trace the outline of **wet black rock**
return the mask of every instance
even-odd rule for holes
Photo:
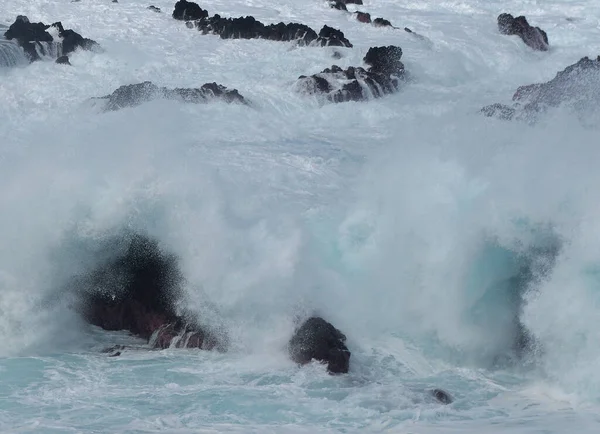
[[[331,324],[320,317],[311,317],[302,324],[295,332],[288,344],[288,348],[291,359],[297,363],[302,364],[308,363],[312,360],[316,360],[327,364],[327,368],[330,373],[347,373],[349,369],[349,364],[351,353],[345,345],[346,336]]]
[[[153,5],[149,5],[147,9],[157,13],[161,13],[161,9]]]
[[[400,83],[405,77],[404,65],[400,60],[403,52],[400,47],[392,46],[370,48],[363,60],[369,66],[368,71],[361,67],[350,67],[345,70],[335,65],[311,76],[300,76],[296,87],[300,92],[312,95],[323,95],[331,102],[363,101],[372,98],[378,98],[396,92],[399,88]]]
[[[364,23],[371,23],[372,21],[370,14],[368,13],[358,11],[355,13],[357,21]]]
[[[544,31],[538,27],[532,27],[524,16],[513,17],[511,14],[503,13],[497,19],[499,31],[503,34],[508,35],[518,35],[523,41],[528,46],[535,50],[542,51],[547,51],[549,47],[548,37],[545,31]]]
[[[318,34],[311,27],[297,23],[280,23],[267,25],[250,16],[235,18],[224,18],[217,14],[210,18],[207,11],[203,10],[196,3],[180,0],[175,6],[173,17],[177,19],[188,21],[187,26],[196,28],[204,34],[211,34],[218,35],[223,39],[265,39],[275,41],[296,41],[302,45],[336,46],[345,47],[352,47],[351,43],[344,36],[343,32],[325,25]]]
[[[86,272],[75,277],[71,283],[73,290],[78,298],[77,309],[87,322],[107,330],[126,330],[139,337],[148,340],[152,348],[182,347],[223,350],[227,348],[227,340],[222,336],[218,337],[197,324],[190,313],[180,313],[177,307],[183,296],[183,277],[179,268],[176,256],[165,251],[156,240],[140,234],[134,234],[115,240],[103,255],[107,258]],[[118,345],[102,351],[118,356],[125,347]]]
[[[47,54],[55,52],[66,55],[74,51],[79,48],[86,50],[92,50],[99,49],[99,45],[94,41],[83,37],[71,29],[64,29],[60,21],[51,25],[47,25],[43,23],[31,23],[26,16],[18,16],[16,20],[4,34],[5,38],[10,40],[15,39],[24,50],[30,61],[40,60],[40,52]],[[58,32],[59,40],[55,41],[52,35],[47,31],[50,27],[54,27]],[[52,44],[56,44],[56,50],[48,49]]]
[[[517,89],[512,98],[514,104],[510,105],[497,103],[485,107],[481,110],[484,115],[491,117],[496,117],[506,120],[516,119],[530,121],[535,121],[539,115],[550,108],[565,105],[579,113],[593,112],[600,106],[600,56],[593,60],[587,57],[582,58],[576,63],[557,73],[553,79],[547,82],[522,86]]]
[[[377,18],[373,20],[373,25],[375,25],[377,27],[393,27],[390,21],[382,18]]]
[[[140,83],[122,86],[117,89],[111,94],[95,99],[98,100],[103,100],[103,107],[104,111],[113,111],[128,107],[134,107],[146,102],[157,99],[163,99],[176,100],[189,103],[204,103],[214,100],[220,100],[229,103],[240,103],[245,104],[246,102],[242,95],[235,89],[231,90],[223,86],[216,83],[207,83],[199,88],[181,88],[169,89],[164,87],[160,87],[148,81]]]
[[[60,56],[56,61],[57,64],[71,65],[70,61],[68,56]]]
[[[174,10],[172,14],[173,18],[180,20],[198,20],[203,18],[207,18],[209,15],[207,11],[203,9],[197,4],[193,2],[189,2],[186,0],[179,0],[175,5]]]

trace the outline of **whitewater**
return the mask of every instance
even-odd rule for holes
[[[225,40],[193,30],[171,17],[175,0],[85,0],[79,1],[3,0],[0,9],[1,33],[20,15],[49,24],[58,21],[102,45],[103,52],[77,51],[70,56],[71,67],[47,59],[29,64],[1,39],[0,46],[0,156],[0,433],[394,432],[399,433],[597,433],[600,423],[600,158],[598,113],[581,116],[562,108],[552,110],[534,124],[486,118],[478,112],[484,105],[509,101],[517,86],[547,81],[579,58],[600,56],[600,3],[590,0],[516,0],[426,1],[366,0],[360,9],[426,36],[424,41],[404,31],[367,25],[319,0],[204,0],[198,4],[212,14],[233,17],[251,15],[264,23],[299,22],[318,30],[325,24],[342,30],[354,48],[297,47],[292,44],[260,40]],[[126,229],[147,233],[176,255],[186,280],[187,306],[202,319],[228,329],[232,348],[226,353],[184,349],[145,351],[146,343],[123,332],[107,332],[86,324],[75,312],[63,284],[93,261],[94,246]],[[398,93],[367,102],[328,104],[294,91],[296,79],[333,65],[358,67],[370,46],[399,45],[410,78]],[[333,377],[317,362],[300,368],[289,359],[285,348],[298,317],[318,312],[346,334],[352,355],[349,374]],[[213,81],[238,90],[253,104],[195,104],[158,100],[111,113],[100,113],[88,99],[109,94],[120,86],[148,80],[165,87],[196,87]],[[502,11],[523,16],[549,33],[550,51],[534,52],[517,37],[500,35],[495,20]],[[516,317],[535,340],[534,350],[515,362],[509,355]],[[436,386],[449,391],[455,402],[445,407],[425,393]],[[141,348],[112,358],[100,350],[118,343]],[[147,10],[150,3],[162,9],[162,14]]]

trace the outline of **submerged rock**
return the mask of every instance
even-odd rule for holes
[[[524,16],[513,17],[511,14],[503,13],[497,19],[499,31],[503,34],[508,35],[518,35],[523,41],[528,46],[535,50],[542,51],[547,51],[549,47],[549,43],[547,35],[543,30],[538,27],[532,27]]]
[[[438,401],[443,404],[449,404],[453,402],[454,401],[450,394],[447,392],[441,389],[433,389],[431,392],[432,396]]]
[[[330,373],[347,373],[349,369],[349,363],[351,354],[345,344],[346,336],[337,329],[330,323],[319,317],[312,317],[307,320],[298,328],[289,342],[288,348],[291,359],[295,362],[301,364],[309,363],[313,359],[327,364],[327,368]]]
[[[220,100],[229,103],[239,103],[246,104],[244,97],[235,89],[231,90],[223,86],[216,83],[207,83],[199,88],[181,88],[169,89],[165,87],[160,87],[148,81],[140,83],[122,86],[117,89],[111,94],[95,99],[104,101],[103,111],[113,111],[128,107],[134,107],[155,99],[163,99],[176,100],[188,103],[204,103],[214,100]]]
[[[497,117],[506,120],[516,119],[530,121],[535,121],[539,115],[549,108],[565,105],[580,113],[595,111],[600,103],[600,56],[595,60],[585,57],[574,64],[557,73],[553,79],[544,83],[527,85],[519,87],[514,94],[512,99],[514,103],[510,105],[496,103],[485,107],[481,111],[484,115]]]
[[[161,9],[153,5],[149,5],[147,9],[157,13],[161,13]]]
[[[351,43],[345,37],[342,31],[324,25],[318,35],[311,27],[297,23],[282,23],[266,25],[250,16],[235,18],[223,18],[219,14],[209,17],[207,12],[194,3],[181,0],[175,4],[173,18],[192,21],[188,27],[195,27],[204,34],[211,34],[218,35],[223,39],[265,39],[275,41],[296,41],[300,44],[305,45],[352,47]]]
[[[74,51],[79,48],[86,50],[92,50],[99,49],[99,44],[90,39],[84,38],[79,34],[72,30],[68,29],[64,29],[61,22],[57,22],[51,25],[47,25],[43,23],[31,23],[26,16],[18,16],[16,20],[4,34],[5,38],[9,40],[16,40],[23,49],[31,62],[41,59],[41,55],[49,55],[55,53],[56,57],[64,56]],[[53,36],[47,31],[50,27],[54,27],[58,32],[59,40],[55,40]],[[55,45],[55,49],[49,48]]]
[[[300,76],[296,88],[301,92],[308,94],[324,95],[328,100],[334,102],[361,101],[373,98],[378,98],[397,91],[401,80],[405,77],[404,66],[401,61],[402,51],[400,47],[392,46],[370,48],[363,61],[370,66],[367,71],[361,67],[350,67],[345,70],[335,65],[309,77],[305,76]]]

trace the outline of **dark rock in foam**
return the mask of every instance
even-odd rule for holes
[[[288,344],[288,348],[291,359],[297,363],[302,364],[308,363],[312,360],[316,360],[327,364],[328,373],[348,373],[351,354],[345,344],[346,336],[331,324],[320,317],[311,317],[302,324],[295,332]]]
[[[362,61],[371,66],[366,70],[361,67],[350,67],[345,70],[335,65],[309,77],[301,76],[297,84],[297,90],[309,94],[323,95],[331,102],[363,101],[372,97],[377,98],[397,91],[401,82],[405,77],[404,64],[400,61],[402,53],[401,47],[391,46],[371,47]]]
[[[176,3],[173,18],[195,22],[187,27],[195,27],[204,34],[211,34],[218,35],[223,39],[263,39],[275,41],[296,41],[302,45],[336,46],[345,47],[353,47],[350,42],[341,31],[325,25],[318,34],[311,27],[297,23],[282,23],[266,25],[250,16],[235,18],[224,18],[217,14],[209,18],[208,12],[202,9],[195,3],[181,0]]]
[[[203,18],[207,18],[209,15],[207,11],[203,9],[197,4],[193,2],[189,2],[186,0],[179,0],[175,5],[174,10],[172,14],[173,18],[180,20],[198,20]]]
[[[513,17],[511,14],[503,13],[497,19],[499,31],[503,34],[508,35],[518,35],[523,41],[528,46],[535,50],[542,51],[547,51],[549,47],[548,37],[545,31],[544,31],[538,27],[532,27],[524,16]]]
[[[155,99],[162,99],[175,100],[190,103],[205,103],[215,99],[229,103],[247,103],[243,96],[235,89],[232,90],[216,83],[207,83],[199,88],[181,88],[169,89],[165,87],[160,87],[148,81],[140,83],[122,86],[109,95],[94,99],[103,102],[103,111],[113,111],[128,107],[134,107]]]
[[[43,53],[49,51],[44,48],[53,43],[57,44],[59,55],[66,55],[74,51],[79,48],[86,50],[96,50],[100,48],[96,42],[90,39],[84,38],[79,34],[72,30],[68,29],[65,30],[61,22],[57,22],[51,25],[47,25],[43,23],[31,23],[26,16],[18,16],[15,21],[4,34],[5,38],[10,40],[14,39],[21,45],[31,62],[41,59],[38,51]],[[47,31],[51,26],[58,30],[59,41],[55,41],[52,35]]]
[[[553,79],[547,82],[522,86],[517,89],[512,98],[514,103],[510,105],[497,103],[484,107],[481,111],[485,116],[495,117],[506,120],[516,119],[530,121],[536,121],[539,115],[552,107],[566,105],[578,113],[583,113],[595,111],[600,103],[600,56],[594,60],[584,57],[574,64],[557,73]]]
[[[133,234],[117,241],[109,253],[109,258],[76,279],[72,283],[78,296],[78,310],[89,323],[107,330],[126,330],[141,338],[149,340],[152,347],[165,348],[170,346],[225,350],[227,345],[226,339],[220,339],[197,324],[189,313],[179,313],[176,306],[183,296],[182,286],[184,279],[177,265],[177,258],[163,250],[157,242],[143,235]],[[109,352],[124,349],[121,347],[113,347]]]

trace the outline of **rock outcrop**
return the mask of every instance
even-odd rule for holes
[[[230,103],[235,103],[248,104],[243,96],[235,89],[231,90],[223,86],[216,83],[207,83],[199,88],[181,88],[169,89],[165,87],[160,87],[148,81],[141,83],[121,86],[112,93],[103,97],[95,98],[96,101],[101,101],[104,111],[113,111],[128,107],[134,107],[155,99],[166,99],[198,104],[208,102],[212,100],[218,100]]]
[[[327,370],[331,373],[347,373],[349,369],[349,364],[351,353],[345,345],[346,336],[331,324],[320,317],[311,317],[302,324],[295,332],[288,345],[289,354],[292,360],[302,365],[314,360],[327,364]]]
[[[78,310],[89,323],[107,330],[126,330],[139,337],[148,340],[153,348],[166,348],[170,346],[225,350],[227,345],[226,339],[219,339],[215,336],[195,323],[191,315],[178,313],[176,306],[183,296],[182,288],[183,278],[177,264],[177,257],[163,251],[157,242],[143,235],[136,234],[116,244],[109,259],[84,275],[76,278],[73,284],[79,299]]]
[[[18,16],[16,20],[4,34],[5,38],[9,40],[16,40],[23,49],[31,62],[38,60],[44,55],[50,55],[57,58],[61,56],[67,55],[79,48],[86,50],[97,50],[101,48],[96,42],[90,39],[84,38],[79,34],[72,30],[64,28],[60,21],[51,25],[47,25],[43,23],[31,23],[26,16]],[[52,27],[58,34],[57,40],[47,31]]]
[[[492,116],[507,120],[516,119],[530,121],[535,121],[539,115],[552,107],[566,105],[578,112],[596,110],[600,101],[600,56],[593,60],[587,57],[582,58],[576,63],[557,73],[553,79],[545,83],[522,86],[517,89],[512,98],[514,103],[510,105],[496,103],[483,108],[482,113],[487,116]]]
[[[523,41],[528,46],[535,50],[542,51],[546,51],[550,48],[547,33],[538,27],[532,27],[524,16],[513,17],[511,14],[503,13],[497,19],[499,31],[503,34],[508,35],[518,35]]]
[[[204,34],[211,34],[218,35],[223,39],[264,39],[274,41],[295,41],[301,45],[352,47],[350,42],[341,31],[325,25],[318,34],[311,27],[297,23],[280,23],[267,25],[250,16],[235,18],[226,18],[216,15],[209,17],[208,12],[200,8],[196,3],[181,0],[176,3],[173,15],[175,19],[188,21],[190,27],[194,27]]]
[[[400,60],[403,52],[400,47],[392,46],[370,48],[363,61],[370,66],[367,70],[361,67],[350,67],[345,70],[335,65],[311,76],[300,76],[296,88],[301,92],[311,95],[322,95],[332,102],[361,101],[379,97],[396,92],[399,88],[400,83],[405,77],[404,65]]]
[[[193,2],[189,2],[186,0],[179,0],[175,5],[172,15],[174,19],[188,21],[199,20],[203,18],[207,18],[209,15],[207,11],[203,9],[197,4]]]

